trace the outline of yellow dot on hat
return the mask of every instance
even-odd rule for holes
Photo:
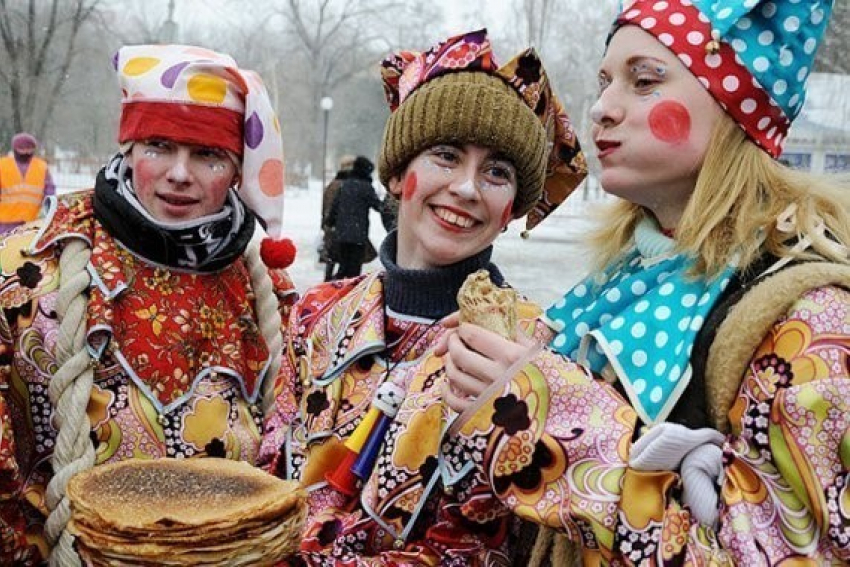
[[[224,101],[226,95],[227,89],[226,81],[220,77],[207,74],[196,74],[188,80],[187,87],[189,96],[192,100],[197,102],[220,103]]]
[[[160,59],[149,57],[135,57],[126,62],[122,71],[125,75],[132,76],[138,76],[148,72],[160,63]]]
[[[273,197],[281,195],[284,189],[284,167],[282,161],[278,159],[269,159],[264,162],[260,169],[259,176],[259,183],[262,193],[268,196]]]

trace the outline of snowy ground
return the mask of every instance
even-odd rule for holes
[[[584,201],[581,195],[574,195],[532,232],[529,240],[522,239],[519,234],[525,223],[514,222],[496,241],[494,259],[510,283],[529,298],[546,307],[555,301],[588,271],[585,253],[580,245],[580,238],[590,225],[586,218],[587,213],[598,201]],[[289,271],[299,291],[322,281],[325,265],[318,263],[316,249],[320,237],[321,181],[315,180],[310,183],[309,188],[287,187],[285,195],[284,224],[286,235],[295,242],[299,253]],[[82,189],[92,185],[94,175],[76,174],[57,176],[58,192]],[[378,213],[371,212],[370,236],[377,249],[385,235]],[[364,266],[364,270],[378,268],[380,263],[376,260]]]
[[[581,195],[573,195],[563,206],[531,232],[531,239],[520,238],[520,231],[525,225],[515,222],[496,240],[494,259],[510,283],[531,299],[547,307],[556,300],[588,271],[588,265],[584,260],[586,254],[582,249],[579,241],[582,234],[590,225],[586,219],[586,212],[595,202],[582,200]],[[316,247],[320,232],[320,210],[321,194],[320,183],[312,183],[309,189],[288,187],[286,193],[284,225],[287,236],[293,239],[298,249],[298,256],[289,271],[298,288],[303,289],[323,280],[324,265],[317,262]],[[373,244],[377,247],[385,235],[379,216],[371,212],[370,235]],[[364,270],[380,267],[376,260],[364,266]]]

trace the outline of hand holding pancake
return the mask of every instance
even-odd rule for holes
[[[442,392],[448,407],[460,413],[469,408],[491,383],[503,375],[528,349],[529,340],[521,333],[517,333],[517,293],[511,288],[500,288],[493,284],[487,271],[479,270],[468,277],[458,294],[459,314],[451,316],[443,321],[443,325],[453,329],[438,345],[435,353],[444,357],[447,381]]]

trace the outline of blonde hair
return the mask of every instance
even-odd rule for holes
[[[744,269],[766,252],[780,258],[791,256],[796,259],[824,259],[845,264],[849,263],[846,246],[850,245],[850,198],[850,182],[837,176],[820,176],[793,170],[774,160],[749,139],[733,119],[724,114],[715,126],[692,194],[676,229],[676,251],[695,256],[694,275],[715,276],[738,254],[738,265]],[[624,200],[620,200],[604,211],[605,225],[590,236],[600,268],[616,261],[631,243],[635,226],[644,217],[653,215],[648,209]],[[792,232],[785,232],[777,224],[777,219],[792,205],[796,206],[795,215],[796,224]],[[812,243],[807,250],[792,250],[797,241],[807,236]],[[817,229],[822,220],[824,230]]]

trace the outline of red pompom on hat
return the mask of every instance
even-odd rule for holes
[[[267,237],[262,240],[260,248],[260,255],[262,260],[266,266],[272,269],[283,269],[289,267],[294,261],[297,252],[295,246],[291,239],[285,238],[277,240]]]

